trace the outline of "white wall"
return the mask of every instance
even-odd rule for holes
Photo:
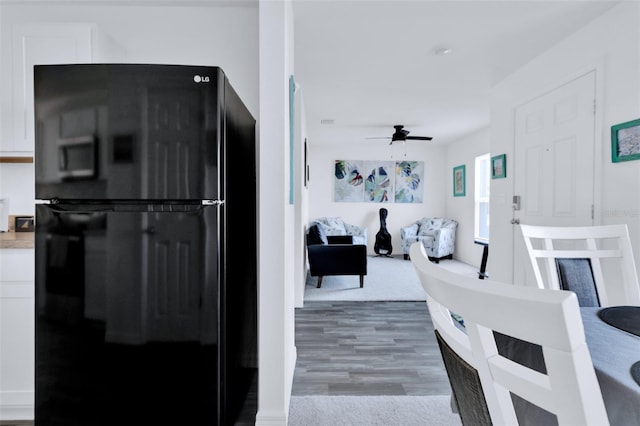
[[[453,143],[447,147],[447,165],[442,180],[446,182],[446,216],[456,220],[459,224],[456,235],[456,249],[454,254],[455,258],[466,263],[480,267],[482,256],[483,246],[474,243],[474,217],[475,157],[489,153],[489,140],[490,132],[489,128],[484,128]],[[466,195],[462,197],[453,197],[453,168],[465,164],[466,184]]]
[[[258,96],[258,8],[243,2],[241,7],[229,7],[227,1],[221,6],[196,7],[192,6],[139,6],[112,6],[101,2],[97,5],[71,5],[67,2],[51,2],[51,6],[0,3],[0,100],[0,137],[7,141],[11,136],[11,77],[12,73],[11,32],[14,24],[42,22],[95,23],[101,31],[126,50],[126,62],[135,63],[191,64],[195,65],[220,66],[255,118],[259,119]],[[2,183],[0,187],[0,196],[10,198],[10,214],[33,214],[34,184],[32,166],[1,164]]]
[[[2,58],[10,58],[11,29],[13,24],[41,22],[66,22],[95,23],[100,30],[126,49],[127,62],[148,63],[185,64],[222,67],[236,90],[254,116],[258,117],[258,8],[243,2],[241,7],[231,7],[229,2],[212,3],[207,7],[187,6],[141,6],[139,2],[133,2],[136,6],[112,6],[100,1],[97,5],[71,5],[66,1],[54,6],[9,4],[1,4],[2,10],[1,16]],[[10,62],[2,60],[3,75],[10,75]],[[3,80],[2,87],[4,92],[7,81]],[[3,110],[7,101],[3,95]]]
[[[307,266],[306,239],[306,230],[309,214],[309,186],[304,186],[305,178],[305,160],[304,145],[308,135],[307,131],[304,101],[304,90],[301,86],[296,89],[295,104],[295,139],[296,155],[295,178],[294,182],[295,190],[295,206],[296,212],[294,246],[294,306],[298,308],[302,307],[304,303],[304,294]],[[309,153],[307,148],[307,165]]]
[[[425,216],[445,216],[445,197],[450,188],[445,181],[446,148],[427,141],[411,141],[406,143],[406,158],[401,144],[394,148],[394,159],[391,158],[392,151],[387,141],[375,141],[365,144],[322,144],[310,139],[309,222],[324,216],[341,216],[346,223],[367,227],[368,243],[368,253],[374,255],[375,237],[380,228],[379,209],[383,207],[388,209],[387,228],[392,237],[393,256],[401,254],[400,227],[408,225]],[[425,167],[423,203],[396,203],[334,202],[334,160],[406,160],[413,161],[425,161]]]
[[[507,165],[513,153],[513,120],[514,108],[519,104],[563,83],[576,74],[591,69],[596,69],[596,90],[599,110],[596,116],[596,212],[595,224],[628,223],[637,265],[640,265],[640,162],[611,163],[610,129],[612,125],[640,117],[640,11],[640,3],[628,0],[613,8],[529,63],[493,88],[491,96],[491,151],[496,154],[507,153]],[[513,227],[509,222],[511,218],[511,205],[507,202],[513,194],[513,173],[505,179],[493,180],[491,188],[491,248],[489,257],[488,270],[492,278],[509,281],[513,279]]]

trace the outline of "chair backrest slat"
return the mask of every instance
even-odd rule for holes
[[[592,226],[563,227],[526,225],[522,223],[520,227],[536,281],[536,286],[540,288],[561,289],[563,284],[559,280],[556,259],[589,259],[595,290],[600,306],[623,305],[640,305],[640,287],[627,225],[623,224]],[[569,282],[572,277],[565,277]]]

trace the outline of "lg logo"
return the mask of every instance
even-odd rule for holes
[[[193,77],[194,81],[194,82],[199,83],[203,82],[204,83],[208,83],[210,80],[209,76],[204,76],[196,75]]]

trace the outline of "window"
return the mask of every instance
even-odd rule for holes
[[[490,191],[490,178],[491,174],[490,161],[490,154],[488,153],[475,158],[475,178],[474,205],[475,209],[474,218],[474,239],[477,241],[488,242],[489,236],[489,213]]]

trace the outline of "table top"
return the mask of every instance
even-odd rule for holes
[[[631,368],[640,358],[640,337],[609,325],[598,316],[599,307],[580,308],[586,340],[609,420],[611,426],[640,426],[640,385],[636,383],[631,373]],[[541,349],[538,345],[516,340],[504,335],[496,335],[496,341],[500,353],[507,357],[543,373],[545,372]],[[552,424],[555,420],[550,414],[519,398],[514,398],[514,404],[520,425],[531,425]]]
[[[631,374],[631,367],[635,362],[640,361],[640,337],[624,331],[610,325],[600,319],[597,313],[601,308],[581,308],[581,312],[587,343],[599,383],[611,425],[640,425],[640,385],[636,383]]]

